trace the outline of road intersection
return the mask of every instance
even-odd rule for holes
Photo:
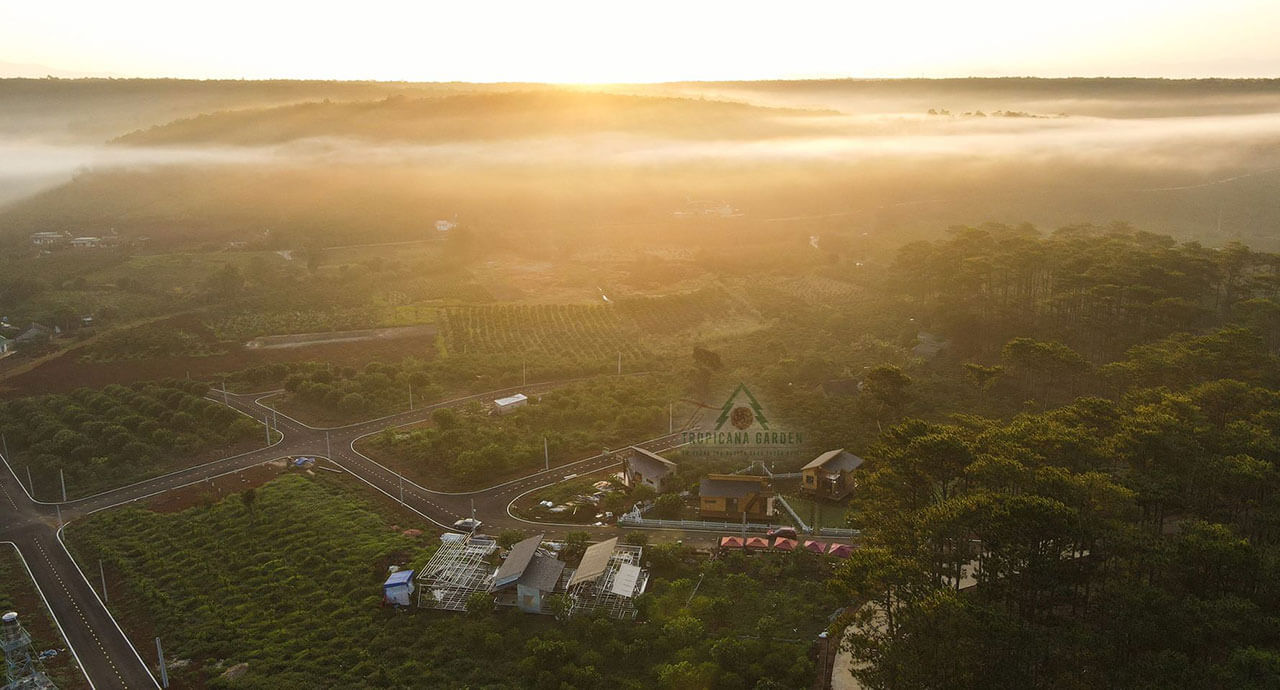
[[[57,503],[34,500],[5,457],[0,476],[0,542],[9,542],[18,549],[92,687],[99,689],[159,687],[150,659],[146,660],[127,638],[62,541],[62,528],[67,522],[92,513],[141,500],[283,458],[305,456],[323,458],[427,520],[447,530],[458,519],[474,514],[484,522],[486,530],[529,528],[530,522],[513,516],[508,509],[515,497],[532,490],[564,481],[567,475],[581,476],[619,464],[610,454],[604,453],[551,468],[470,493],[434,491],[406,479],[357,450],[358,441],[386,429],[412,425],[428,420],[435,410],[489,400],[515,392],[538,393],[564,383],[547,383],[486,392],[423,406],[383,418],[328,429],[313,427],[267,408],[261,401],[274,393],[238,394],[215,392],[209,396],[257,420],[270,416],[280,438],[263,448],[205,463],[80,499]],[[549,534],[578,530],[616,533],[617,528],[538,524],[540,530]],[[637,443],[653,451],[677,446],[679,433]]]

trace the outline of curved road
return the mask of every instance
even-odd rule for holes
[[[566,475],[586,474],[618,464],[611,456],[599,455],[565,464],[477,491],[456,493],[435,491],[411,482],[356,450],[357,441],[391,427],[411,425],[427,420],[435,410],[494,398],[519,391],[528,393],[549,390],[566,382],[557,382],[497,390],[419,407],[411,411],[351,425],[326,429],[311,427],[285,415],[273,413],[259,401],[273,393],[232,395],[214,391],[208,396],[256,419],[271,415],[281,438],[264,448],[206,463],[73,501],[54,503],[34,501],[2,455],[7,471],[0,471],[0,541],[11,541],[30,565],[34,579],[93,688],[158,688],[151,666],[158,665],[149,646],[147,660],[131,644],[61,541],[61,526],[74,518],[157,495],[288,456],[322,456],[434,524],[450,529],[453,522],[473,512],[488,528],[527,528],[528,523],[508,515],[509,502],[524,492],[563,481]],[[638,443],[653,451],[677,446],[679,433]],[[562,525],[544,528],[545,533],[572,530],[617,531],[613,529]]]

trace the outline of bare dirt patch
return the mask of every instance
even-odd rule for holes
[[[145,504],[146,508],[154,512],[163,513],[176,513],[198,505],[211,505],[229,496],[251,488],[256,488],[278,477],[285,472],[303,472],[304,470],[291,468],[287,459],[282,459],[251,467],[233,474],[226,475],[193,485],[165,492],[148,500]]]

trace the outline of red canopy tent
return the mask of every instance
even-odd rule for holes
[[[769,542],[765,537],[753,536],[746,539],[745,547],[749,549],[769,549]]]
[[[804,549],[817,554],[825,554],[827,550],[827,545],[826,543],[813,540],[806,540],[803,545]]]
[[[741,548],[744,546],[744,542],[742,538],[733,536],[721,536],[719,544],[720,548],[724,549],[731,548]]]
[[[852,552],[852,546],[845,544],[832,543],[828,551],[828,555],[840,558],[849,558]]]
[[[773,546],[774,549],[782,551],[794,551],[797,547],[797,540],[786,538],[779,538],[774,541]]]

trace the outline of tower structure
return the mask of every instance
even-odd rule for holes
[[[6,683],[0,690],[46,690],[55,689],[55,685],[40,668],[39,664],[31,655],[31,638],[21,626],[17,612],[7,612],[0,619],[0,647],[3,651],[6,663]]]

